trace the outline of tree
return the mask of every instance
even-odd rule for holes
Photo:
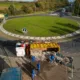
[[[35,3],[30,6],[33,10],[33,12],[36,12],[36,8]]]
[[[45,9],[45,5],[44,2],[38,1],[40,2],[36,2],[35,4],[36,8],[38,8],[40,10],[44,10]]]
[[[27,9],[27,13],[32,13],[33,11],[32,7],[30,7]]]
[[[4,11],[5,14],[11,14],[9,10],[5,8]]]
[[[26,13],[27,13],[27,8],[29,8],[25,5],[24,4],[21,8],[22,11]]]
[[[33,11],[32,7],[25,5],[24,4],[21,8],[21,10],[25,13],[32,13]]]
[[[54,10],[68,5],[68,0],[39,0],[35,2],[28,2],[24,3],[21,7],[21,9],[17,9],[16,11],[16,7],[15,9],[14,5],[10,5],[8,9],[11,15],[20,14],[26,13],[30,13],[38,11],[52,10]],[[8,12],[7,9],[6,11]],[[20,12],[20,13],[19,14],[19,12]]]
[[[73,14],[76,15],[80,15],[80,0],[76,0],[74,3],[74,9]]]
[[[48,3],[47,2],[43,2],[45,3],[45,10],[49,10],[49,6],[50,7]]]
[[[38,0],[39,2],[43,2],[47,3],[49,9],[51,10],[55,10],[57,8],[63,7],[69,5],[69,4],[68,0]],[[45,7],[46,9],[46,6]]]
[[[17,10],[16,9],[14,6],[15,5],[10,5],[8,9],[11,15],[15,15]]]

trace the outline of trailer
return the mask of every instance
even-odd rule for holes
[[[59,52],[60,50],[60,46],[56,43],[47,42],[43,43],[32,43],[30,46],[30,54],[31,56],[35,56],[37,60],[44,60],[46,57],[46,55],[54,54],[55,52]]]

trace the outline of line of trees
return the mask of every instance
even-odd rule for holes
[[[73,14],[79,16],[80,16],[80,0],[75,0],[73,8]]]
[[[30,13],[41,11],[49,11],[47,10],[51,11],[49,10],[55,10],[62,7],[67,6],[69,4],[68,1],[69,0],[39,0],[36,2],[28,2],[22,5],[20,9],[17,9],[15,6],[15,4],[10,5],[7,10],[6,8],[4,11],[4,12],[11,15],[21,14],[25,14]]]

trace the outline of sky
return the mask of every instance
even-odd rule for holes
[[[75,0],[68,0],[69,2],[73,2]],[[33,0],[23,0],[26,1],[35,1]]]
[[[70,2],[76,1],[74,0],[67,0]]]
[[[11,1],[35,1],[33,0],[8,0]]]
[[[33,0],[23,0],[26,1],[35,1]]]
[[[33,0],[13,0],[15,1],[35,1]],[[68,0],[69,2],[73,2],[75,0]],[[11,1],[12,1],[12,0],[8,0]]]

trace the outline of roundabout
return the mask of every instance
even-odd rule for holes
[[[5,25],[4,23],[4,26],[3,26],[5,30],[9,31],[10,32],[22,35],[24,34],[22,31],[23,28],[25,27],[27,30],[28,31],[27,34],[24,35],[28,36],[41,37],[46,37],[59,36],[74,32],[75,31],[79,29],[77,22],[76,22],[73,20],[71,20],[66,18],[51,16],[30,16],[28,17],[20,18],[12,19],[7,21]]]
[[[10,17],[10,19],[8,19],[5,23],[5,20],[3,20],[3,21],[0,28],[2,32],[6,34],[7,35],[18,38],[19,39],[38,40],[55,40],[62,39],[75,36],[76,35],[80,33],[79,26],[80,25],[78,21],[77,23],[77,20],[71,18],[59,17],[55,16],[51,16],[47,15],[49,16],[37,15],[28,15],[30,16],[16,17]],[[27,30],[27,34],[24,35],[22,31],[23,28],[26,28]]]

